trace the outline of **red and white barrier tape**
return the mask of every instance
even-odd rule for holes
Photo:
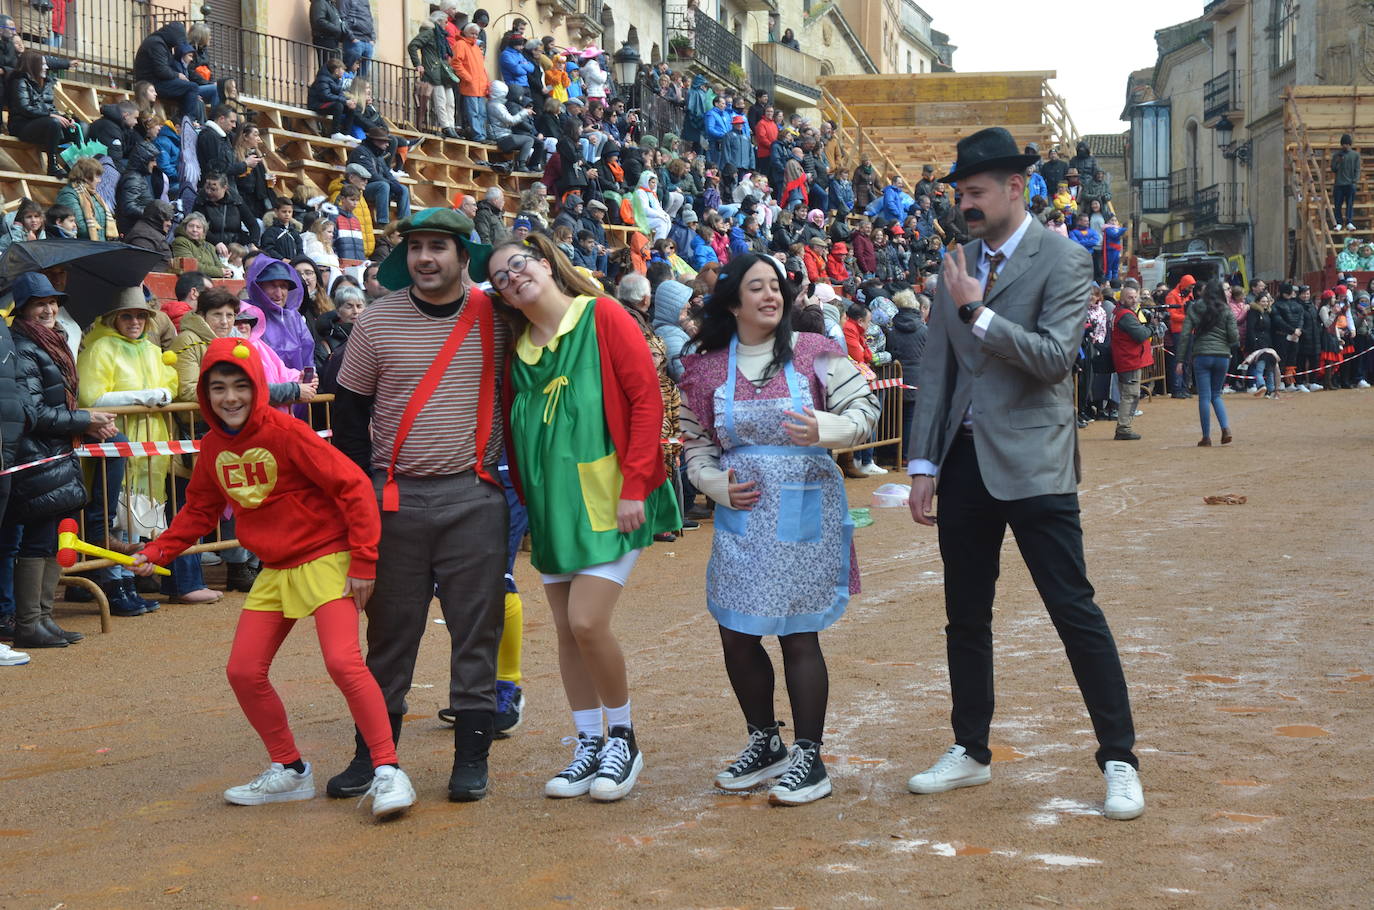
[[[869,382],[870,390],[877,391],[892,388],[898,388],[916,390],[915,386],[906,385],[900,378],[889,378],[887,379],[876,379]]]
[[[191,454],[199,453],[199,442],[195,440],[168,440],[170,441],[89,443],[75,448],[72,452],[48,457],[0,471],[0,476],[9,475],[62,459],[72,457],[109,458]],[[316,431],[321,438],[332,438],[332,429]]]
[[[1364,355],[1374,351],[1374,346],[1347,358],[1312,369],[1289,374],[1285,373],[1281,364],[1275,367],[1280,376],[1305,376],[1311,374],[1320,374],[1337,367],[1346,362],[1355,360]],[[1228,373],[1225,378],[1247,380],[1253,377],[1248,374],[1239,375]],[[1262,354],[1268,352],[1272,353],[1275,360],[1280,360],[1279,355],[1271,348],[1267,348],[1255,353]],[[1177,359],[1175,353],[1165,348],[1165,353],[1168,357]],[[1250,362],[1255,355],[1253,353],[1241,363]]]

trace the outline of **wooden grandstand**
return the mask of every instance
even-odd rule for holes
[[[838,100],[855,120],[865,139],[877,150],[872,156],[876,167],[895,167],[910,179],[925,164],[933,164],[941,174],[954,163],[957,140],[986,126],[1005,126],[1021,145],[1035,143],[1044,151],[1051,142],[1070,149],[1079,137],[1062,101],[1049,85],[1054,71],[1027,72],[825,76],[819,80],[824,92]]]

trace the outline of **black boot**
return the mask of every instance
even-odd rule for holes
[[[227,571],[226,590],[231,591],[250,592],[258,574],[259,570],[246,561],[241,563],[227,563]]]
[[[490,711],[472,710],[461,710],[456,712],[454,761],[449,784],[449,800],[454,801],[476,801],[486,796],[488,789],[488,772],[487,761],[490,747],[494,734],[494,713]]]
[[[359,797],[365,794],[372,784],[374,772],[370,750],[360,731],[355,726],[355,756],[345,770],[328,781],[326,791],[329,796],[335,798]],[[393,744],[398,743],[403,717],[401,713],[388,714],[392,731]]]
[[[161,605],[158,601],[151,600],[140,595],[136,586],[136,581],[134,577],[124,577],[116,582],[121,585],[129,600],[140,605],[144,613],[150,613],[158,611]]]
[[[144,606],[144,601],[133,593],[131,584],[127,589],[120,579],[105,582],[100,585],[107,598],[111,615],[119,617],[131,617],[141,615],[147,611]]]

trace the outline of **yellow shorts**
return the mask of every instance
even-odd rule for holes
[[[296,567],[284,569],[262,568],[243,606],[245,610],[282,613],[287,619],[300,619],[310,616],[321,605],[344,598],[348,589],[347,572],[351,562],[351,552],[345,551],[325,555]]]

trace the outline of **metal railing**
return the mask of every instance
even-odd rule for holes
[[[653,78],[651,67],[641,67],[639,76],[632,85],[621,90],[622,94],[628,94],[628,108],[638,110],[644,134],[660,138],[668,132],[681,137],[686,104],[674,104],[655,92],[648,81]]]
[[[1244,184],[1237,182],[1227,182],[1212,185],[1198,190],[1194,212],[1194,222],[1196,227],[1213,226],[1228,226],[1243,223],[1243,194]]]
[[[874,432],[875,440],[858,445],[830,450],[836,455],[869,449],[892,446],[896,446],[896,463],[900,466],[905,453],[903,411],[904,394],[902,364],[895,360],[890,363],[873,368],[875,376],[869,385],[878,384],[885,386],[874,391],[880,402],[880,413]]]
[[[743,46],[742,51],[746,76],[750,88],[756,91],[763,90],[772,98],[775,92],[775,73],[772,67],[750,48]]]
[[[1169,179],[1169,209],[1189,209],[1195,201],[1197,186],[1197,173],[1195,168],[1185,168],[1171,172]]]
[[[819,99],[821,91],[818,85],[822,61],[818,58],[775,42],[753,44],[753,50],[763,62],[773,70],[775,83],[797,93]]]
[[[1206,81],[1204,86],[1203,109],[1203,120],[1209,121],[1241,110],[1239,94],[1237,88],[1237,74],[1233,71],[1229,71]]]
[[[161,25],[167,15],[184,18],[185,14],[176,10],[151,4],[126,0],[84,0],[66,7],[65,25],[60,35],[53,31],[53,10],[38,9],[30,0],[0,0],[0,11],[14,19],[17,33],[27,48],[43,50],[56,56],[73,58],[81,62],[77,68],[62,74],[63,80],[110,85],[131,80],[134,60],[141,43]]]
[[[698,9],[675,10],[668,9],[669,51],[678,59],[694,59],[702,66],[723,77],[734,79],[732,67],[741,68],[743,46],[741,40],[718,22]]]
[[[1140,203],[1142,213],[1148,214],[1157,213],[1167,213],[1170,208],[1170,178],[1144,178],[1139,181]]]

